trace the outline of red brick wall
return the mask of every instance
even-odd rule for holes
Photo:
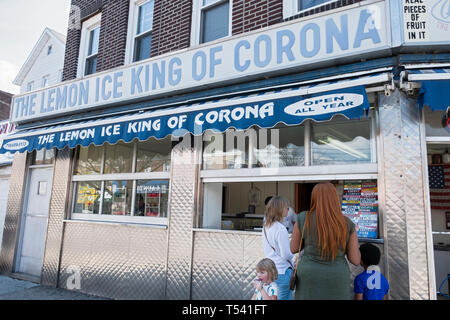
[[[0,121],[7,120],[9,119],[10,113],[10,109],[12,97],[12,94],[5,92],[0,90]]]
[[[191,18],[192,8],[192,0],[155,0],[153,27],[152,38],[151,57],[185,48],[190,47]]]
[[[232,26],[232,35],[239,34],[262,28],[278,23],[282,22],[283,8],[283,0],[234,0],[233,3],[232,13],[233,17]]]

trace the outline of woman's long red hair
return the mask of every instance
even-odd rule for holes
[[[347,225],[343,214],[342,213],[339,198],[337,194],[335,186],[329,182],[325,182],[316,185],[313,189],[311,197],[311,206],[310,211],[316,213],[316,226],[318,238],[318,246],[321,250],[321,259],[334,260],[341,247],[345,253],[347,240]],[[306,224],[305,229],[309,231],[309,218],[307,218],[305,224]]]

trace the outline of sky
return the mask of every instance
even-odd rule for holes
[[[0,0],[0,90],[16,94],[20,92],[20,87],[12,84],[12,82],[40,37],[45,28],[48,27],[65,35],[67,34],[68,20],[71,0]]]

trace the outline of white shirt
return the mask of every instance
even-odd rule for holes
[[[290,250],[290,245],[289,236],[286,227],[281,223],[277,221],[273,223],[270,227],[264,226],[262,233],[262,237],[264,257],[271,259],[276,264],[277,270],[279,274],[284,274],[286,270],[294,265],[293,260],[294,256]],[[264,232],[264,228],[266,230],[267,240]],[[293,265],[289,264],[288,260],[290,260]],[[275,251],[273,250],[271,246],[275,247]]]
[[[294,210],[290,207],[289,208],[288,213],[286,217],[283,218],[282,224],[287,228],[289,234],[293,232],[293,228],[297,220],[297,216]]]

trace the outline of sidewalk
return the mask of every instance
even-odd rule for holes
[[[0,275],[0,300],[108,300],[105,298],[98,297],[85,294],[75,291],[65,290],[65,289],[43,286],[32,282],[20,280]]]

